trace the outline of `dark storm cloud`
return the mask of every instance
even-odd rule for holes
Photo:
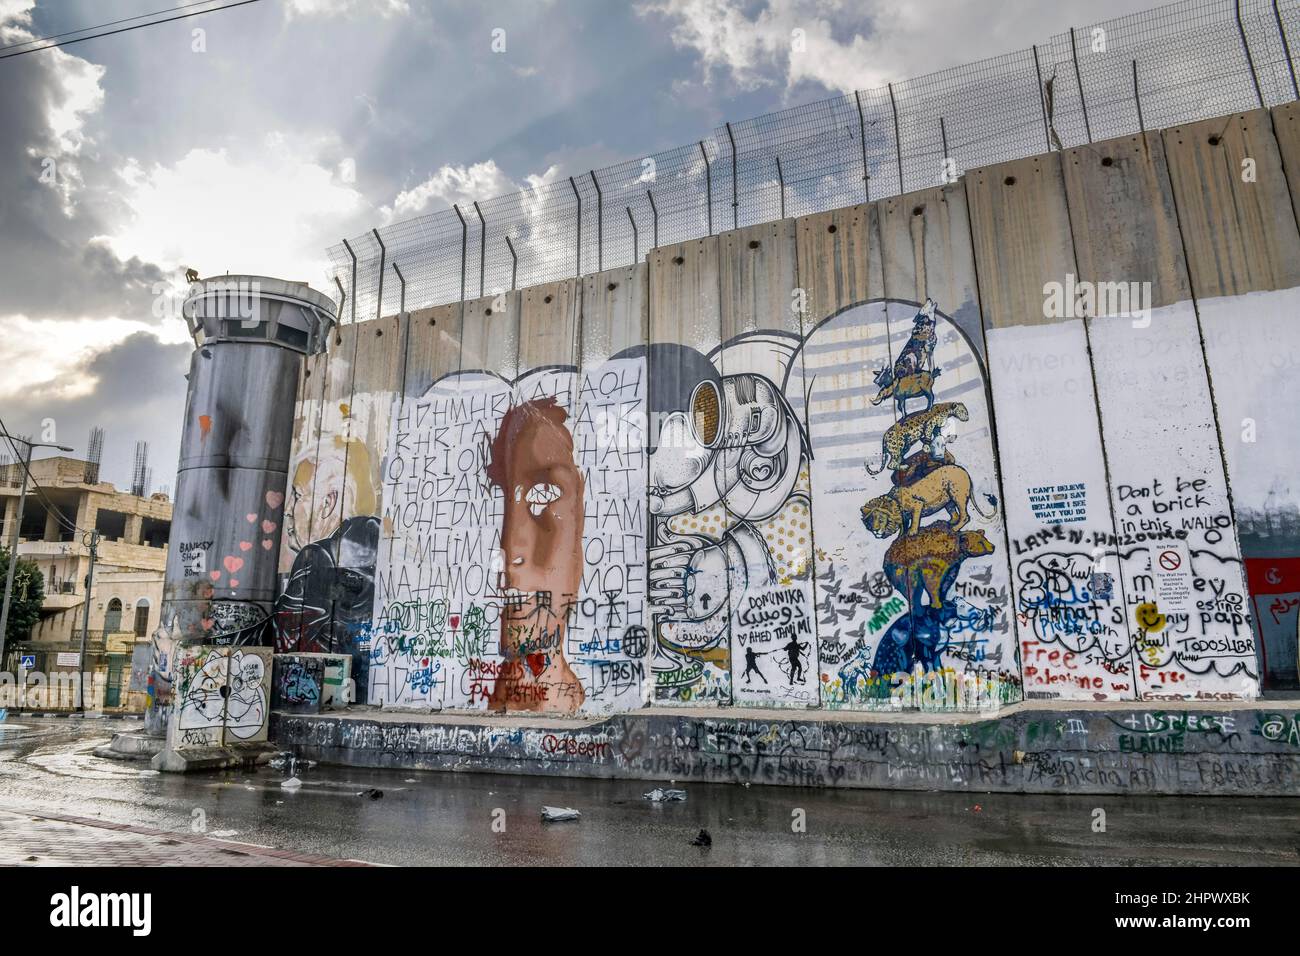
[[[55,442],[73,447],[77,455],[84,455],[90,426],[98,425],[106,430],[102,475],[120,488],[128,486],[136,440],[148,440],[155,485],[174,485],[174,471],[178,457],[189,357],[193,350],[190,344],[166,345],[146,331],[130,335],[121,342],[89,355],[72,374],[96,383],[89,395],[69,398],[62,395],[63,379],[29,389],[3,403],[3,419],[12,432],[40,439],[46,419],[53,421]],[[0,451],[9,451],[6,445],[0,445]]]
[[[47,116],[65,100],[58,62],[48,54],[35,54],[0,63],[0,215],[0,314],[17,313],[48,318],[106,315],[149,319],[153,284],[163,277],[159,267],[134,259],[123,263],[91,238],[108,230],[78,195],[87,187],[73,184],[72,215],[65,213],[63,193],[53,184],[42,181],[46,158],[53,160],[54,177],[68,177],[75,168],[87,185],[103,176],[87,146],[83,156],[65,155],[49,126]]]

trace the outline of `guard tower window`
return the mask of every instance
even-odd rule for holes
[[[282,324],[277,327],[276,338],[280,341],[296,349],[307,351],[309,336],[307,330]]]

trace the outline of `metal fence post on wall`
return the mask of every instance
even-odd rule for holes
[[[1273,0],[1272,7],[1280,36],[1289,73],[1293,88],[1293,93],[1296,99],[1300,99],[1300,87],[1297,83],[1297,76],[1284,24],[1280,14],[1278,0]]]
[[[731,125],[728,121],[726,127],[731,149],[732,206],[733,210],[733,229],[738,228],[738,200],[737,177],[737,159],[735,143]]]
[[[603,195],[596,177],[594,170],[590,170],[589,175],[597,192],[598,206],[597,224],[598,234],[598,272],[603,271]]]
[[[392,268],[399,282],[400,292],[399,313],[406,313],[406,282],[401,272],[397,262],[393,262]]]
[[[376,311],[376,319],[382,319],[382,300],[384,273],[386,262],[386,247],[381,238],[377,228],[373,228],[372,233],[381,250],[380,261],[378,273],[378,281]]]
[[[462,233],[461,252],[460,287],[460,299],[463,304],[465,300],[466,266],[467,258],[467,223],[457,204],[453,204],[453,208],[460,221]]]
[[[478,202],[474,200],[473,205],[480,221],[481,232],[480,239],[480,290],[479,295],[481,299],[485,295],[485,257],[486,223]]]
[[[784,180],[780,157],[776,155],[775,159],[778,177],[778,181],[780,190],[780,219],[786,218],[785,213],[785,189]]]
[[[1236,0],[1234,6],[1237,25],[1242,45],[1260,106],[1264,107],[1265,103],[1252,54],[1249,45],[1242,20],[1240,0]]]
[[[338,309],[338,314],[342,316],[345,304],[349,301],[348,294],[337,275],[333,278],[340,293],[340,299]]]
[[[1044,87],[1037,45],[1032,46],[1035,69],[1038,96],[1040,103],[1046,148],[1050,152],[1052,148],[1049,119],[1048,120]]]
[[[897,167],[899,178],[899,194],[901,195],[906,192],[903,176],[903,167],[901,157],[901,140],[895,96],[892,83],[887,84],[890,98],[894,129]]]
[[[1132,62],[1132,73],[1134,96],[1138,116],[1139,132],[1144,134],[1145,130],[1145,126],[1140,94],[1138,75],[1138,64],[1136,58]]]
[[[636,223],[630,205],[626,209],[627,215],[631,225],[633,237],[634,252],[633,259],[634,265],[639,259],[638,235]]]
[[[516,290],[517,270],[517,255],[510,237],[508,234],[504,238],[512,258],[512,268],[511,291]]]
[[[698,145],[704,159],[706,175],[706,199],[707,213],[708,235],[713,236],[712,211],[711,170],[709,159],[703,141],[699,141]]]
[[[356,306],[357,262],[357,258],[348,240],[344,239],[343,244],[351,260],[351,286],[350,309],[351,322],[356,323]]]
[[[949,183],[947,174],[950,158],[948,144],[946,133],[946,127],[944,118],[940,115],[939,119],[942,155],[941,160],[941,183]],[[952,166],[955,178],[955,161]]]
[[[659,245],[658,222],[658,215],[652,193],[648,188],[646,192],[652,213],[653,227],[653,247],[657,248]]]
[[[859,92],[855,90],[855,97],[859,119],[861,155],[863,174],[865,200],[870,201],[869,182],[869,174],[865,141],[865,121]]]
[[[1074,66],[1087,139],[1090,145],[1093,141],[1090,126],[1090,122],[1083,85],[1082,86],[1081,71],[1077,51],[1075,28],[1071,27],[1069,29]]]
[[[578,191],[574,177],[570,176],[569,180],[573,192],[577,201],[577,213],[576,224],[577,238],[576,275],[580,277],[582,275],[581,266],[581,260],[582,250],[581,246],[582,238],[582,214],[581,210],[582,204],[580,192]]]

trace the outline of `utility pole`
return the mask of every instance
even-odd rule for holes
[[[12,588],[18,556],[18,546],[25,505],[28,477],[33,449],[37,447],[47,447],[71,453],[73,448],[49,443],[34,443],[0,430],[0,435],[8,439],[10,443],[21,442],[27,446],[23,462],[21,488],[17,512],[10,538],[9,559],[3,595],[3,603],[0,607],[0,671],[4,665],[4,654],[7,626],[11,603]]]
[[[83,542],[88,539],[90,562],[89,569],[85,582],[85,599],[83,613],[83,626],[81,636],[77,681],[78,687],[78,710],[84,715],[85,672],[84,665],[85,658],[94,570],[97,557],[97,551],[100,535],[97,530],[93,529],[83,534]]]

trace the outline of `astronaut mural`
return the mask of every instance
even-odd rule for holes
[[[732,701],[757,704],[815,704],[818,700],[809,472],[810,452],[804,425],[785,393],[798,337],[760,331],[729,342],[710,359],[685,346],[651,346],[650,587],[654,618],[656,699],[663,701]],[[732,367],[746,370],[724,375]]]
[[[993,703],[1019,698],[1019,679],[1008,593],[1008,571],[983,366],[978,349],[935,305],[888,301],[859,304],[828,318],[809,334],[803,348],[808,390],[817,575],[819,654],[823,702],[832,706],[969,705],[972,698]]]

